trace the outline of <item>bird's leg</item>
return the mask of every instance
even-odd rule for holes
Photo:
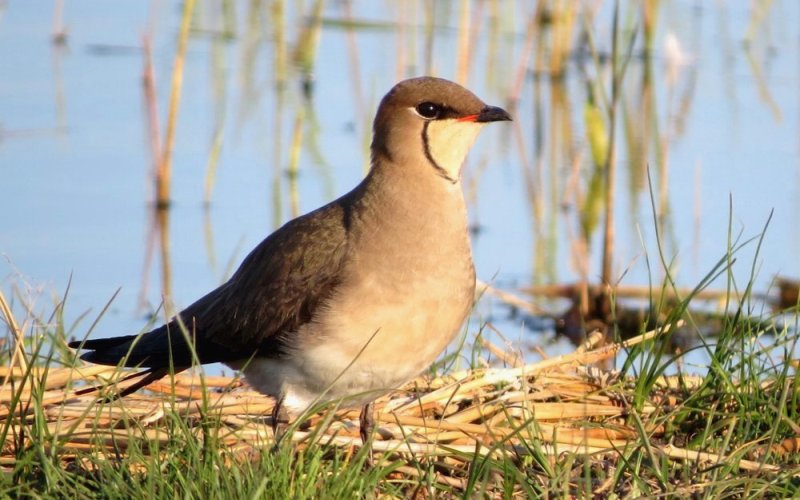
[[[365,446],[367,442],[370,439],[375,427],[374,414],[374,402],[370,402],[364,405],[360,414],[360,436]]]
[[[277,398],[271,414],[271,421],[276,448],[287,429],[289,422],[289,414],[283,406],[283,397]]]
[[[363,446],[367,447],[367,465],[372,465],[373,459],[371,439],[375,428],[374,409],[374,404],[372,401],[364,405],[360,414],[360,436],[362,440]]]

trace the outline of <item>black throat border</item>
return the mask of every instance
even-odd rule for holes
[[[421,136],[425,155],[429,162],[434,168],[437,174],[453,184],[457,184],[457,179],[451,178],[446,169],[442,168],[435,160],[432,155],[430,149],[427,132],[430,121],[426,121],[423,127]]]

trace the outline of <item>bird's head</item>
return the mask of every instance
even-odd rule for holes
[[[374,123],[372,144],[373,166],[383,160],[402,165],[422,165],[430,168],[432,172],[454,183],[458,181],[464,159],[483,125],[490,122],[511,120],[510,115],[501,108],[487,105],[471,92],[456,83],[443,79],[431,77],[421,77],[401,81],[381,101]]]

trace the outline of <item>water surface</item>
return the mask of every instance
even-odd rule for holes
[[[479,278],[511,291],[530,285],[600,279],[601,225],[592,227],[588,255],[579,251],[580,220],[593,173],[587,91],[594,84],[608,95],[613,2],[600,2],[593,19],[569,21],[562,12],[528,36],[534,11],[526,2],[435,3],[425,2],[328,2],[315,18],[315,2],[199,2],[193,19],[175,140],[173,189],[167,236],[170,300],[182,308],[222,282],[252,247],[295,212],[304,213],[349,190],[362,177],[367,164],[370,121],[380,97],[400,79],[427,73],[461,81],[487,102],[512,109],[514,125],[487,127],[468,160],[463,180],[475,233],[474,254]],[[145,58],[143,35],[151,39],[159,138],[163,140],[182,4],[178,2],[67,2],[64,14],[66,45],[52,44],[53,5],[35,2],[10,2],[0,8],[0,250],[4,291],[16,288],[43,313],[72,280],[65,318],[72,322],[87,310],[91,319],[118,288],[120,293],[93,335],[135,334],[159,305],[165,292],[158,234],[153,228],[152,133],[142,79]],[[679,285],[696,286],[728,249],[730,233],[745,239],[759,234],[773,215],[758,257],[753,244],[738,253],[733,276],[742,289],[756,266],[756,290],[767,291],[775,274],[800,277],[800,240],[796,222],[800,207],[798,100],[800,60],[797,2],[777,1],[760,13],[748,2],[661,2],[651,39],[643,36],[640,2],[621,2],[621,45],[639,30],[623,82],[618,116],[615,275],[624,284],[660,283],[665,272],[659,259],[653,203],[661,223],[660,243]],[[498,301],[486,300],[478,308],[469,331],[491,318],[512,341],[531,335]],[[216,147],[219,151],[210,205],[204,202],[206,172]],[[551,72],[563,29],[571,48],[558,75]],[[287,173],[297,131],[301,132],[296,184]],[[599,63],[578,42],[586,26],[593,35]],[[75,334],[84,335],[89,321],[84,319]],[[570,348],[563,342],[549,348],[556,352]],[[303,82],[312,81],[310,97],[305,95]]]

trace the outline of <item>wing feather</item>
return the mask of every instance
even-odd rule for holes
[[[292,342],[292,337],[299,327],[313,318],[315,312],[334,291],[340,282],[340,274],[347,251],[349,215],[345,196],[306,215],[290,221],[262,241],[244,260],[232,277],[225,283],[193,303],[168,323],[143,335],[72,342],[69,346],[90,350],[81,357],[93,363],[158,368],[170,366],[185,367],[193,365],[192,349],[201,363],[222,362],[246,359],[255,354],[270,357],[282,357]]]

